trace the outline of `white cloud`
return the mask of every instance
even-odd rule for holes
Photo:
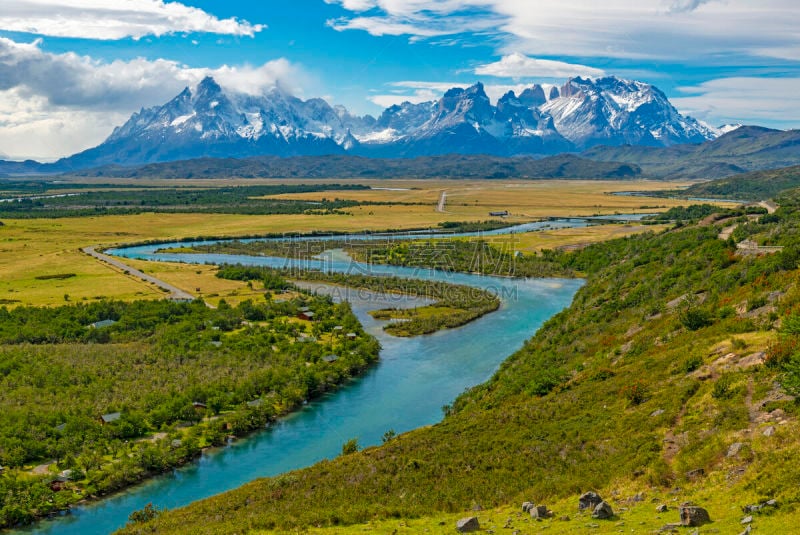
[[[166,59],[150,60],[139,58],[128,61],[101,62],[72,53],[54,54],[41,51],[39,40],[28,44],[0,38],[0,151],[17,158],[34,156],[49,159],[70,154],[98,144],[132,113],[142,107],[162,104],[179,93],[184,87],[194,85],[208,75],[213,76],[223,87],[245,93],[258,94],[277,86],[302,96],[304,87],[312,82],[301,68],[282,58],[257,66],[242,65],[234,66],[225,65],[215,69],[191,68]]]
[[[605,74],[603,70],[583,65],[551,60],[532,58],[518,53],[514,53],[505,56],[499,61],[478,66],[475,70],[475,74],[480,75],[518,79],[525,78],[564,78],[577,76],[598,78]]]
[[[419,38],[474,32],[475,21],[486,21],[482,28],[500,35],[504,43],[500,50],[505,54],[520,53],[534,56],[640,58],[721,61],[733,55],[765,56],[784,59],[798,59],[800,4],[795,0],[642,0],[635,2],[623,0],[537,0],[534,4],[517,0],[328,0],[356,13],[355,18],[336,20],[336,29],[359,29],[376,32],[383,26]]]
[[[137,39],[147,35],[159,36],[174,33],[207,33],[242,36],[251,36],[267,27],[261,24],[254,24],[234,18],[220,19],[198,8],[187,6],[179,2],[157,0],[3,0],[0,12],[0,29],[10,31],[38,34],[47,36],[113,40],[129,37]]]
[[[733,77],[712,80],[696,86],[678,89],[687,96],[671,99],[674,105],[682,111],[715,125],[730,123],[759,124],[766,122],[785,128],[800,128],[797,112],[800,107],[800,78]]]

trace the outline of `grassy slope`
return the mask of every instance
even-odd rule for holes
[[[759,200],[771,198],[785,190],[800,186],[800,165],[791,167],[740,174],[730,177],[694,185],[682,192],[682,194],[699,197],[723,197],[750,200]]]
[[[800,130],[782,131],[772,130],[760,127],[745,126],[722,136],[718,139],[697,145],[682,145],[665,148],[637,147],[632,146],[610,147],[596,147],[584,152],[582,156],[600,161],[624,161],[642,166],[643,176],[665,178],[679,177],[683,179],[692,178],[716,178],[729,176],[745,172],[800,164]]]
[[[464,394],[441,424],[402,435],[386,444],[276,478],[255,481],[239,489],[163,515],[151,525],[130,527],[125,533],[227,533],[256,529],[284,529],[357,524],[348,530],[332,529],[332,533],[361,531],[365,522],[382,521],[391,528],[420,517],[422,525],[435,526],[463,515],[475,503],[500,509],[487,515],[506,514],[501,507],[528,499],[557,505],[557,512],[573,515],[575,495],[584,490],[642,490],[672,504],[690,498],[708,505],[718,527],[734,533],[744,504],[775,497],[781,504],[778,514],[761,524],[775,528],[797,516],[799,466],[793,461],[798,453],[796,406],[774,386],[779,370],[762,366],[746,367],[738,361],[766,347],[775,338],[774,321],[800,304],[796,270],[782,271],[774,258],[736,258],[732,246],[717,239],[714,226],[630,238],[590,247],[573,257],[573,268],[592,274],[570,308],[547,323],[525,347],[510,357],[490,381]],[[652,529],[678,517],[661,519],[650,509],[647,522]],[[711,320],[711,325],[689,330],[692,314]],[[763,303],[773,290],[774,304],[748,312],[748,303]],[[737,455],[726,457],[729,446],[737,441],[745,445]],[[695,304],[670,306],[670,302],[686,294]],[[700,469],[706,474],[693,481],[686,473]],[[589,520],[583,517],[569,528],[584,528]],[[762,435],[769,425],[778,428],[773,437]],[[796,224],[796,213],[785,217]]]

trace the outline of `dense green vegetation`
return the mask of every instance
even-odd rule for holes
[[[217,275],[222,278],[237,280],[260,280],[267,286],[273,285],[275,280],[283,280],[283,277],[296,277],[306,281],[330,283],[351,288],[368,290],[383,293],[400,293],[432,301],[431,305],[409,309],[398,309],[394,308],[379,310],[372,313],[377,319],[399,319],[403,321],[388,323],[383,329],[396,336],[413,336],[432,333],[442,329],[458,327],[497,309],[501,301],[490,292],[472,287],[435,281],[427,281],[394,277],[379,277],[339,273],[326,273],[319,271],[276,270],[271,268],[236,265],[221,267]]]
[[[234,240],[163,251],[169,252],[208,253],[272,256],[299,259],[309,259],[334,249],[343,249],[353,258],[362,262],[437,269],[450,272],[471,272],[494,275],[524,277],[575,276],[575,270],[565,262],[565,256],[558,252],[546,250],[540,253],[514,253],[514,235],[499,235],[488,240],[445,239],[401,240],[388,236],[384,239],[362,240],[341,239],[267,240],[245,241]],[[472,225],[464,224],[465,228],[473,230]],[[466,232],[471,231],[459,229],[455,232]]]
[[[767,214],[768,210],[760,206],[742,206],[731,209],[723,209],[719,207],[708,204],[702,204],[682,207],[674,207],[664,212],[650,217],[652,221],[674,221],[679,223],[692,222],[697,222],[714,214],[713,220],[719,220],[727,218],[743,218],[749,215],[760,215]]]
[[[111,166],[75,172],[75,176],[134,178],[225,178],[230,177],[253,178],[473,178],[481,179],[522,178],[635,178],[641,171],[638,166],[615,162],[597,162],[566,154],[538,159],[527,157],[508,158],[484,155],[450,155],[411,158],[370,158],[346,155],[279,157],[266,156],[238,159],[225,159],[205,158],[132,167]]]
[[[0,216],[8,218],[23,218],[91,216],[113,214],[133,214],[145,212],[184,213],[222,213],[256,215],[279,214],[330,214],[344,208],[360,205],[358,201],[335,199],[323,199],[318,202],[276,199],[264,199],[259,197],[289,193],[301,193],[319,191],[345,191],[370,189],[366,186],[333,184],[305,185],[244,186],[203,189],[181,188],[110,189],[106,187],[91,191],[73,191],[72,185],[60,184],[58,188],[52,184],[42,183],[16,183],[11,185],[10,191],[26,191],[20,201],[0,203]],[[37,191],[44,188],[45,192]]]
[[[270,287],[290,288],[290,293],[266,293],[264,302],[245,301],[234,308],[223,302],[214,310],[202,302],[140,301],[130,303],[107,301],[50,308],[18,307],[12,310],[0,307],[0,467],[0,527],[22,523],[60,509],[81,498],[107,493],[193,459],[203,447],[224,445],[227,435],[240,435],[256,430],[305,401],[334,388],[378,359],[378,341],[364,333],[348,305],[301,292],[275,277]],[[313,323],[295,318],[303,306],[316,313]],[[49,462],[36,471],[32,466]],[[324,357],[338,355],[333,361]]]
[[[791,393],[800,380],[800,356],[796,336],[800,331],[797,259],[790,254],[739,256],[732,241],[718,240],[719,226],[686,226],[659,234],[640,235],[591,246],[573,253],[551,253],[556,264],[587,274],[588,279],[569,309],[549,320],[528,344],[509,358],[491,380],[464,393],[449,409],[443,423],[393,438],[382,445],[278,477],[256,481],[241,488],[161,515],[152,523],[126,528],[123,533],[232,533],[262,528],[286,530],[357,523],[377,518],[400,518],[468,510],[475,503],[487,508],[534,498],[538,504],[628,480],[641,487],[672,488],[677,501],[684,487],[718,485],[735,500],[727,505],[726,514],[740,515],[741,499],[777,498],[778,514],[795,514],[800,504],[795,484],[800,478],[795,417],[800,409],[775,382],[780,380]],[[781,197],[778,213],[761,218],[758,227],[780,242],[800,230],[800,192]],[[761,365],[757,352],[773,339],[780,323],[780,335]],[[730,454],[732,443],[740,443],[736,454]]]
[[[784,168],[740,174],[694,185],[681,192],[683,195],[702,197],[729,198],[747,200],[762,200],[772,198],[786,190],[800,186],[800,166],[793,166]]]

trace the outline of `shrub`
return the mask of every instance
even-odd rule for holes
[[[360,449],[357,438],[353,438],[344,443],[342,447],[342,455],[347,455],[355,453],[359,451]]]
[[[702,309],[693,307],[689,307],[680,312],[679,317],[681,324],[688,329],[692,331],[695,331],[712,324],[712,319],[710,313]]]

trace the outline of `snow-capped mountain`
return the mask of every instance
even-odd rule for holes
[[[699,143],[716,137],[716,132],[693,118],[681,115],[658,88],[642,82],[624,80],[614,77],[606,77],[595,81],[582,78],[571,79],[561,88],[558,96],[540,107],[541,112],[552,117],[558,131],[577,146],[584,149],[597,145],[632,145],[665,146],[687,143]]]
[[[417,156],[449,153],[540,156],[580,150],[597,144],[616,145],[626,144],[664,146],[705,141],[718,135],[715,130],[677,112],[662,92],[648,84],[611,77],[594,80],[573,78],[560,88],[535,85],[518,94],[508,92],[493,105],[481,84],[448,90],[440,100],[418,104],[405,103],[387,108],[378,118],[353,116],[343,106],[332,106],[320,98],[302,100],[277,88],[258,96],[225,91],[210,77],[193,88],[187,88],[166,104],[137,112],[101,145],[61,161],[60,166],[71,169],[108,164],[127,165],[207,156],[222,157],[317,155],[343,153],[379,156]]]
[[[323,99],[301,100],[276,88],[261,97],[227,92],[208,76],[194,90],[187,88],[165,105],[142,110],[136,113],[123,125],[115,129],[109,138],[100,146],[68,158],[64,163],[73,168],[114,163],[121,164],[133,164],[184,159],[203,156],[226,157],[241,157],[265,154],[282,155],[317,155],[343,152],[357,144],[349,129],[371,129],[369,118],[352,117],[345,109],[334,109]]]

